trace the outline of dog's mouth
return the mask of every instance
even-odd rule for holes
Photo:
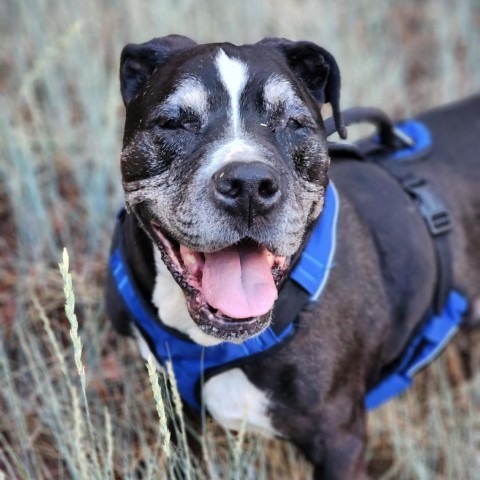
[[[150,225],[161,252],[163,261],[184,292],[191,317],[203,332],[223,340],[245,340],[263,331],[269,324],[273,306],[278,294],[278,289],[285,276],[289,261],[286,257],[276,256],[265,247],[248,238],[215,252],[194,251],[167,236],[155,222],[151,221]]]

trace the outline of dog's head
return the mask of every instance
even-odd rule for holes
[[[129,44],[122,51],[120,77],[122,94],[126,108],[126,122],[121,165],[127,208],[135,216],[162,254],[163,261],[184,292],[191,317],[203,332],[221,339],[242,340],[261,332],[269,323],[273,306],[292,257],[299,249],[309,228],[322,210],[329,164],[324,127],[320,112],[322,103],[331,103],[339,134],[345,134],[339,111],[340,75],[335,59],[322,48],[310,42],[293,42],[282,39],[266,39],[256,44],[238,47],[228,43],[200,45],[185,37],[173,35],[139,45]]]

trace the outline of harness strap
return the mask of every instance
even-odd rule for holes
[[[411,386],[415,374],[434,360],[442,351],[457,332],[468,307],[468,303],[464,296],[452,289],[441,313],[432,317],[426,324],[419,333],[410,343],[402,358],[400,365],[388,376],[367,393],[365,400],[367,410],[375,409],[406,390]]]
[[[289,278],[287,278],[282,286],[282,295],[280,295],[275,304],[273,314],[271,327],[276,334],[278,334],[284,330],[291,322],[299,316],[299,312],[309,303],[310,295],[301,285]]]
[[[423,179],[411,173],[405,176],[397,178],[405,189],[413,199],[417,205],[421,214],[425,221],[433,240],[436,257],[437,269],[437,282],[434,300],[434,308],[436,314],[440,313],[447,299],[448,294],[452,284],[452,263],[451,252],[447,234],[452,230],[453,224],[449,210],[430,184]]]
[[[285,326],[294,321],[303,309],[307,308],[313,302],[317,302],[327,283],[330,271],[334,265],[334,258],[336,247],[336,241],[337,225],[340,207],[340,200],[334,184],[330,182],[325,194],[325,207],[302,253],[281,289],[279,297],[275,305],[272,322],[272,327],[275,332],[281,332]]]

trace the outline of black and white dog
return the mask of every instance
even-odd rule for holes
[[[227,429],[238,429],[246,417],[247,428],[290,440],[299,446],[315,466],[315,478],[356,479],[365,477],[365,396],[386,368],[397,361],[431,305],[437,281],[437,265],[434,243],[421,215],[398,181],[377,165],[345,159],[330,164],[321,105],[331,103],[338,133],[346,136],[339,108],[340,73],[330,53],[312,43],[273,39],[238,47],[228,43],[199,45],[187,38],[173,35],[138,45],[126,45],[121,56],[121,91],[127,110],[121,166],[127,211],[120,226],[124,256],[136,293],[152,305],[166,331],[207,349],[219,344],[243,344],[268,329],[276,299],[323,209],[329,178],[334,182],[340,201],[335,261],[319,302],[302,312],[296,334],[279,349],[208,378],[200,395],[208,412]],[[448,239],[452,258],[453,282],[471,301],[467,319],[477,319],[480,311],[480,161],[476,142],[480,129],[480,95],[468,101],[420,116],[433,135],[435,157],[413,168],[433,185],[449,209],[455,225]],[[145,355],[153,341],[131,321],[132,315],[119,296],[119,286],[113,271],[109,276],[106,293],[108,314],[120,332],[137,336]]]

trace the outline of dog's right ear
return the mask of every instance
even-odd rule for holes
[[[125,106],[129,104],[153,72],[156,66],[166,62],[173,52],[186,49],[191,48],[197,45],[194,41],[187,37],[179,35],[170,35],[165,37],[155,38],[143,44],[129,44],[124,47],[121,54],[120,67],[120,78],[121,92]]]
[[[340,92],[341,84],[340,71],[336,61],[333,55],[323,48],[311,42],[305,41],[299,41],[295,42],[282,38],[264,38],[259,44],[273,48],[282,53],[288,65],[295,75],[302,80],[315,99],[322,105],[324,103],[330,103],[333,111],[333,116],[336,129],[342,139],[347,139],[347,132],[344,124],[340,107]]]

